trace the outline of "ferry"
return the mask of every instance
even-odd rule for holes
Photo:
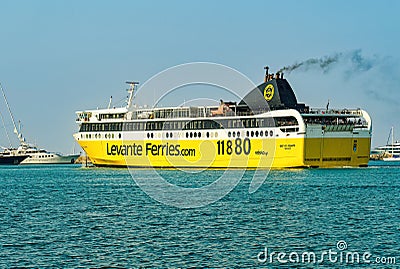
[[[130,86],[126,107],[85,110],[76,112],[79,131],[72,135],[89,157],[94,165],[104,167],[173,168],[209,168],[224,169],[228,168],[247,169],[330,167],[367,167],[371,145],[372,122],[368,113],[361,109],[329,109],[329,103],[325,109],[313,109],[303,103],[299,103],[291,86],[282,73],[269,74],[267,67],[264,82],[252,90],[240,100],[229,102],[221,101],[219,106],[201,106],[140,108],[133,104],[134,95],[138,82],[127,82]]]

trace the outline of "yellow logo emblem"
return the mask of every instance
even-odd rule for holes
[[[271,84],[270,84],[266,86],[264,90],[264,97],[266,101],[268,101],[272,100],[272,99],[274,95],[274,86]]]

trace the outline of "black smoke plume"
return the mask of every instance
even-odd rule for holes
[[[370,70],[373,66],[376,60],[375,58],[367,58],[362,55],[361,49],[357,49],[349,52],[345,52],[335,53],[331,55],[318,58],[313,58],[303,61],[294,63],[294,64],[281,68],[278,72],[281,73],[287,73],[289,74],[294,71],[306,71],[310,69],[319,69],[326,73],[330,71],[336,64],[340,63],[344,64],[348,68],[349,68],[348,72],[361,72]]]

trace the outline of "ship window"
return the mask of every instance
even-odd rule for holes
[[[204,128],[207,129],[211,129],[211,122],[212,121],[208,120],[204,122]]]
[[[277,127],[284,126],[289,126],[298,125],[297,119],[294,117],[276,117],[278,118],[274,118],[275,122],[275,124]]]
[[[85,130],[86,124],[82,124],[79,131],[82,132],[86,131]]]

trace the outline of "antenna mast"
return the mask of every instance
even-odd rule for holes
[[[135,90],[136,92],[136,88],[139,83],[140,82],[126,81],[126,83],[130,85],[130,88],[127,90],[129,94],[127,102],[127,109],[130,109],[131,105],[132,107],[132,102],[134,95]]]

